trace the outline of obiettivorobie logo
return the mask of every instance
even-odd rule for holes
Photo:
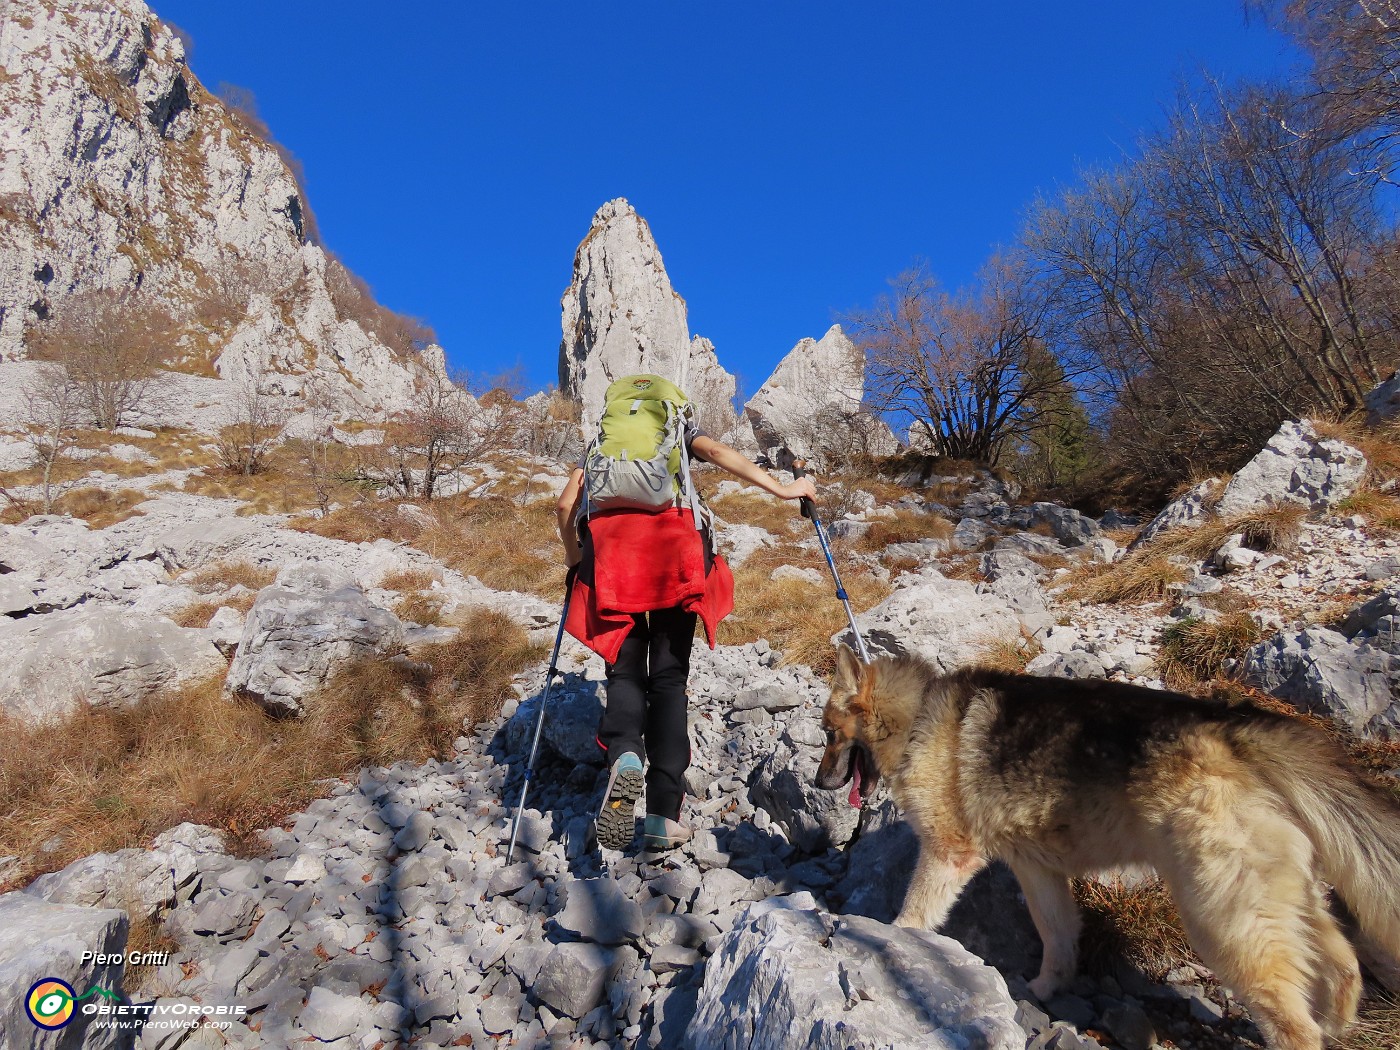
[[[152,1029],[190,1029],[202,1027],[225,1030],[235,1021],[243,1021],[247,1013],[246,1006],[239,1004],[207,1004],[187,1001],[127,1003],[120,994],[95,986],[79,996],[67,981],[54,977],[44,977],[34,983],[25,997],[25,1013],[37,1028],[50,1032],[64,1028],[79,1014],[91,1019],[93,1027],[121,1030]]]
[[[118,1004],[121,1000],[119,995],[96,986],[80,996],[76,994],[72,986],[59,978],[42,978],[33,985],[26,996],[25,1007],[27,1016],[38,1027],[45,1030],[56,1030],[65,1027],[74,1017],[77,1004],[99,995]]]

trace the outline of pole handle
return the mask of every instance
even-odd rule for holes
[[[801,515],[805,518],[815,520],[815,508],[811,498],[804,496],[799,499]],[[795,460],[793,464],[794,479],[799,479],[808,475],[805,460]]]

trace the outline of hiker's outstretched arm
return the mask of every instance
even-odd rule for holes
[[[582,555],[575,519],[581,494],[584,473],[581,468],[575,468],[570,477],[559,499],[556,509],[559,535],[564,548],[566,566],[571,568],[580,562]]]
[[[816,490],[810,477],[801,478],[788,485],[781,484],[767,472],[733,448],[708,436],[697,436],[690,446],[696,455],[708,462],[720,467],[738,478],[784,499],[815,498]]]

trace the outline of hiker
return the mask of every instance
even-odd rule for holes
[[[645,845],[650,850],[666,850],[691,839],[692,830],[680,822],[684,773],[690,763],[686,688],[697,617],[704,624],[707,641],[714,649],[717,624],[733,609],[733,578],[723,558],[713,552],[709,514],[699,499],[690,476],[691,456],[718,466],[740,479],[788,501],[816,495],[810,477],[783,485],[736,450],[707,435],[694,423],[693,408],[680,390],[660,376],[644,375],[621,378],[609,386],[600,432],[574,470],[557,504],[559,529],[573,590],[565,629],[606,660],[606,706],[596,738],[607,754],[609,773],[596,825],[600,846],[625,849],[635,834],[634,803],[646,790]]]

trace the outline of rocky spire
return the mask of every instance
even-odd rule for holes
[[[821,467],[829,453],[857,448],[872,453],[887,454],[896,450],[899,444],[884,423],[859,413],[864,392],[864,356],[839,325],[834,325],[818,340],[803,337],[778,365],[774,372],[744,407],[744,416],[751,428],[759,450],[784,467],[795,457],[806,459]]]
[[[736,379],[720,366],[710,341],[689,335],[685,302],[672,287],[648,224],[623,197],[604,204],[594,216],[589,231],[576,252],[572,281],[562,298],[562,337],[559,366],[559,389],[582,404],[585,427],[598,420],[604,390],[614,379],[631,373],[652,372],[674,380],[698,404],[702,423],[719,434],[727,431]]]

